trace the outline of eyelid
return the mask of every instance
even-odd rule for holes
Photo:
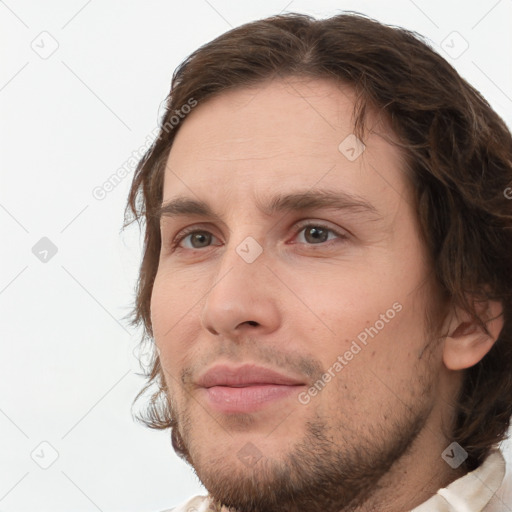
[[[349,238],[349,231],[339,228],[333,228],[325,221],[315,221],[314,219],[308,218],[294,223],[291,228],[294,233],[293,238],[295,238],[305,227],[312,226],[324,229],[333,233],[341,240],[345,240]],[[206,232],[213,235],[216,238],[214,234],[208,229],[208,225],[196,224],[195,225],[189,226],[180,230],[168,245],[173,249],[178,249],[181,242],[189,235],[196,232]],[[305,244],[313,247],[316,245],[327,247],[332,240],[317,244]],[[202,250],[200,249],[189,249],[192,250]]]
[[[203,232],[201,231],[207,232],[215,236],[205,225],[198,224],[194,224],[194,225],[186,227],[179,231],[172,239],[169,243],[169,245],[172,249],[176,249],[181,242],[189,235],[196,232]]]
[[[317,221],[314,219],[305,219],[307,220],[300,221],[294,224],[292,228],[295,232],[295,236],[305,227],[310,226],[319,227],[326,230],[330,231],[335,234],[341,239],[347,239],[349,236],[349,231],[337,227],[335,228],[333,227],[325,221]],[[327,245],[325,244],[317,244],[320,245]],[[314,244],[308,244],[311,245],[316,245]]]

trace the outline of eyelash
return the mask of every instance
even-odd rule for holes
[[[348,239],[348,236],[335,230],[328,226],[321,223],[314,223],[309,221],[306,223],[296,223],[293,228],[295,232],[294,238],[296,236],[307,227],[316,227],[330,232],[334,234],[342,240]],[[193,227],[185,228],[171,243],[171,249],[177,249],[179,244],[189,235],[195,233],[209,233],[209,231],[205,229],[201,229],[196,226],[191,226]],[[319,245],[320,246],[330,246],[334,239],[316,244],[304,244],[311,246]],[[201,247],[196,249],[187,249],[190,250],[201,250]]]

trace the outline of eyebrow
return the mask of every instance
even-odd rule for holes
[[[363,198],[347,192],[327,190],[319,190],[311,191],[307,190],[273,196],[266,202],[257,201],[257,207],[264,215],[272,216],[277,213],[296,212],[308,210],[327,208],[350,211],[363,214],[375,219],[381,218],[379,211],[370,203]],[[155,211],[154,215],[157,220],[164,218],[175,218],[185,216],[199,216],[211,218],[222,222],[221,216],[214,211],[207,202],[182,196],[175,198],[162,203]]]

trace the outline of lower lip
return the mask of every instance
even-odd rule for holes
[[[209,405],[219,411],[225,413],[245,413],[257,411],[277,401],[293,395],[297,395],[299,389],[303,386],[295,385],[286,385],[263,384],[244,387],[215,386],[208,388],[204,388]]]

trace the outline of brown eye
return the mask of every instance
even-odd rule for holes
[[[189,238],[190,244],[192,249],[200,249],[206,247],[208,247],[212,240],[212,234],[207,231],[202,231],[196,230],[194,231],[186,232],[182,234],[176,242],[176,245],[181,244],[184,239]]]
[[[190,240],[192,245],[196,248],[204,247],[204,246],[208,245],[211,240],[212,237],[210,233],[202,232],[195,232],[191,234]]]
[[[330,242],[336,239],[347,239],[347,236],[327,226],[309,222],[311,223],[296,226],[297,232],[297,236],[302,233],[303,233],[302,237],[304,241],[299,242],[308,245],[322,245],[320,244],[331,245],[325,242]]]
[[[323,242],[327,241],[328,237],[329,230],[320,227],[312,226],[304,229],[304,237],[306,241],[313,243]]]

